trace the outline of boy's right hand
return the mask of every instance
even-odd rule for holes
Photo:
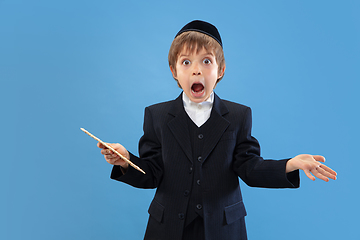
[[[113,151],[109,149],[105,146],[99,142],[98,141],[97,146],[102,149],[101,152],[104,156],[106,161],[110,164],[114,165],[118,165],[122,167],[125,171],[126,169],[127,171],[129,164],[120,158],[117,154],[113,153]],[[109,145],[119,153],[129,160],[130,159],[130,155],[128,151],[120,144],[116,143],[113,144],[109,143],[105,143]]]

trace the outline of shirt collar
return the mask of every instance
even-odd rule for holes
[[[203,102],[199,103],[192,102],[187,95],[183,91],[182,98],[185,108],[195,108],[199,106],[206,108],[212,108],[212,107],[214,100],[214,92],[212,91],[208,99]]]

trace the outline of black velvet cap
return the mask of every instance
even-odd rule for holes
[[[175,38],[179,35],[184,32],[191,31],[196,31],[207,35],[213,38],[223,47],[220,35],[216,27],[213,25],[207,22],[199,20],[195,20],[187,24],[179,31],[175,37]]]

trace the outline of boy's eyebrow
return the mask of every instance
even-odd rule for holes
[[[188,55],[190,54],[181,54],[183,53],[179,54],[179,58],[182,57],[187,57],[193,54]],[[207,55],[216,56],[211,52],[208,52],[203,54],[201,55]]]
[[[179,58],[182,57],[188,57],[190,55],[183,54],[179,54]]]

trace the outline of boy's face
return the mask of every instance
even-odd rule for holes
[[[190,100],[194,102],[199,103],[204,101],[208,99],[211,93],[215,87],[218,79],[224,74],[225,68],[219,73],[218,69],[218,65],[216,61],[215,55],[211,52],[206,51],[203,47],[198,53],[195,51],[191,53],[183,50],[179,55],[176,64],[176,74],[172,66],[170,68],[175,79],[177,79],[181,87]]]

